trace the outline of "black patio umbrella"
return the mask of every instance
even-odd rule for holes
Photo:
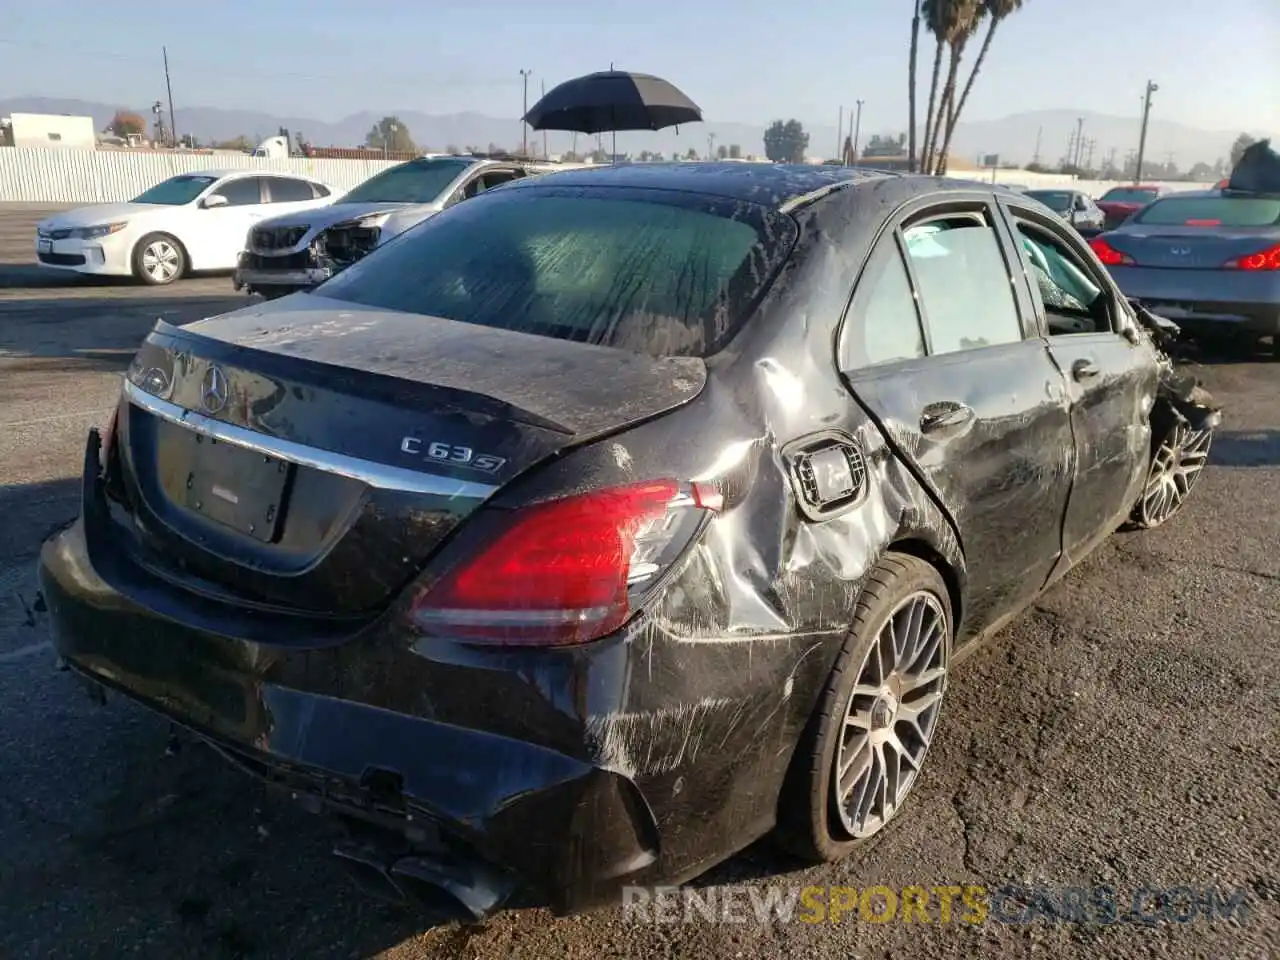
[[[543,96],[525,115],[524,119],[534,130],[557,130],[593,134],[609,131],[656,130],[702,120],[702,110],[669,81],[647,74],[610,70],[582,76],[562,83]]]

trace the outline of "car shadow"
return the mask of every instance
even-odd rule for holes
[[[1209,460],[1212,465],[1231,467],[1264,467],[1280,465],[1280,430],[1266,429],[1255,431],[1228,431],[1216,433],[1213,439]]]
[[[26,263],[0,263],[0,289],[13,288],[81,288],[115,286],[123,283],[132,285],[137,283],[129,278],[106,277],[53,270],[41,267],[36,261]]]

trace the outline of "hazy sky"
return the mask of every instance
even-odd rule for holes
[[[530,103],[541,85],[610,66],[656,73],[676,82],[703,107],[707,119],[763,124],[776,115],[834,124],[839,106],[862,98],[866,129],[901,129],[905,122],[910,0],[650,0],[634,5],[604,0],[494,0],[463,2],[230,0],[200,4],[0,1],[0,96],[45,95],[141,105],[164,96],[161,45],[168,45],[176,104],[250,109],[328,120],[366,109],[449,113],[470,110],[501,117],[519,116],[522,94],[519,69],[531,69]],[[1066,108],[1136,116],[1146,79],[1160,83],[1154,109],[1163,118],[1211,129],[1280,131],[1280,0],[1138,2],[1134,0],[1027,0],[1026,7],[1002,25],[965,113],[969,119],[992,119],[1027,110]],[[921,70],[928,77],[933,46],[922,45]]]

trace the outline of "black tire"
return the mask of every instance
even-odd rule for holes
[[[186,250],[177,239],[165,233],[151,233],[139,240],[134,249],[132,257],[132,267],[135,278],[148,285],[161,286],[170,284],[186,275],[188,264]]]
[[[833,793],[832,778],[846,727],[846,710],[850,706],[859,676],[889,617],[906,601],[925,593],[934,600],[942,616],[941,665],[949,666],[954,624],[948,590],[940,573],[932,565],[914,556],[890,552],[883,557],[870,576],[855,607],[853,621],[813,715],[797,747],[780,800],[776,836],[783,849],[810,863],[834,862],[884,833],[880,826],[872,836],[854,837],[847,829]],[[944,671],[930,729],[930,741],[935,734],[947,678]],[[919,778],[914,773],[885,825],[893,822],[902,802]],[[918,761],[923,762],[928,750],[927,740]]]
[[[262,286],[254,288],[254,292],[261,296],[264,300],[272,300],[287,296],[297,291],[296,288],[284,286]]]
[[[1182,510],[1206,463],[1214,435],[1213,427],[1196,430],[1187,423],[1168,416],[1159,418],[1153,417],[1153,437],[1152,454],[1144,486],[1125,526],[1129,530],[1149,530],[1164,524]]]

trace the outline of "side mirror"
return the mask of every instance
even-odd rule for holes
[[[228,198],[223,195],[215,193],[205,197],[201,204],[204,209],[212,209],[228,205]]]

